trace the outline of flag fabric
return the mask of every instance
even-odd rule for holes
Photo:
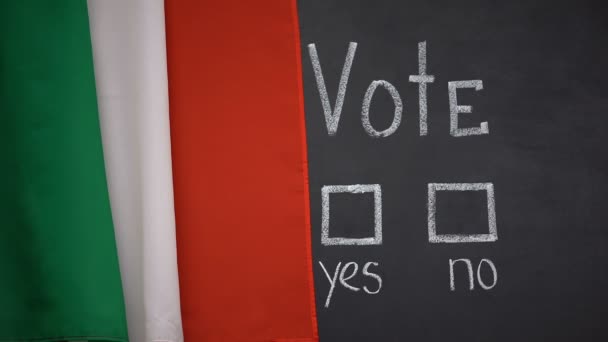
[[[2,159],[0,205],[0,341],[53,341],[78,340],[101,341],[127,341],[124,305],[102,151],[86,2],[75,0],[58,1],[48,0],[0,2],[0,155]]]
[[[162,0],[140,0],[122,1],[88,0],[102,135],[108,181],[126,304],[130,340],[134,342],[170,341],[177,342],[184,340],[182,336],[176,254],[171,165],[164,23],[164,5]]]
[[[317,341],[317,334],[312,273],[306,151],[299,37],[295,1],[269,0],[263,2],[235,1],[166,1],[166,19],[172,148],[181,300],[185,341]]]
[[[296,2],[279,0],[217,2],[145,0],[119,1],[4,1],[0,7],[0,149],[3,190],[0,194],[0,341],[56,341],[175,342],[188,341],[273,341],[310,342],[318,340],[312,271],[306,143]]]

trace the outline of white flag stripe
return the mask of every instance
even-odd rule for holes
[[[138,0],[124,1],[88,0],[97,88],[106,170],[115,227],[126,306],[130,341],[141,342],[160,340],[183,342],[181,323],[175,240],[175,225],[173,203],[165,37],[163,0]]]

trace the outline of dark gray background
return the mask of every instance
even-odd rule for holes
[[[350,1],[301,0],[299,6],[309,161],[315,281],[321,341],[608,341],[608,239],[606,202],[608,161],[606,148],[608,115],[608,13],[602,1]],[[426,202],[428,182],[492,182],[495,187],[498,242],[448,245],[428,243]],[[383,185],[383,244],[379,246],[321,246],[321,186],[337,184],[375,184]],[[404,119],[396,133],[387,138],[372,139],[361,126],[361,102],[371,80],[387,80],[397,88],[404,103]],[[337,136],[329,137],[306,45],[315,42],[333,107],[349,41],[358,43]],[[332,274],[338,261],[376,262],[385,285],[377,296],[351,292],[338,285],[329,308],[323,307],[330,286],[317,262],[322,261]],[[481,232],[488,220],[474,195],[448,196],[438,199],[438,229],[444,232]],[[459,103],[474,105],[474,114],[461,114],[462,126],[477,126],[481,120],[489,123],[490,135],[454,138],[449,133],[448,81],[483,79],[483,91],[459,90]],[[466,289],[465,273],[459,270],[456,291],[450,293],[448,259],[470,258],[475,267],[481,258],[489,258],[498,266],[498,285],[490,291]],[[371,232],[369,214],[362,212],[373,199],[337,198],[331,228],[357,237]],[[428,74],[435,75],[435,83],[428,85],[429,135],[421,137],[418,130],[418,86],[407,79],[418,72],[417,42],[427,41]],[[372,101],[371,124],[382,130],[392,122],[393,103],[386,91],[379,87]],[[375,281],[362,277],[360,272],[350,283],[375,287]]]

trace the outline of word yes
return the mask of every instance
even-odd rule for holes
[[[330,283],[330,287],[327,298],[325,303],[325,307],[328,308],[330,303],[331,298],[338,282],[344,287],[350,291],[357,292],[361,290],[360,288],[353,286],[347,282],[356,276],[359,268],[358,264],[355,262],[347,262],[341,270],[342,263],[338,261],[333,277],[329,273],[321,261],[319,261],[319,264],[323,270],[327,278]],[[367,262],[363,267],[362,272],[363,276],[372,278],[378,282],[376,291],[371,291],[365,284],[363,287],[364,292],[371,295],[379,293],[382,287],[382,278],[377,274],[369,271],[369,267],[373,265],[377,267],[379,264],[375,262]],[[353,267],[352,272],[346,276],[348,270],[351,266]]]

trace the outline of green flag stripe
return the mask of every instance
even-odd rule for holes
[[[25,0],[21,1],[1,1],[0,9],[0,190],[0,341],[51,341],[66,340],[127,341],[124,305],[104,169],[95,88],[86,0]]]

